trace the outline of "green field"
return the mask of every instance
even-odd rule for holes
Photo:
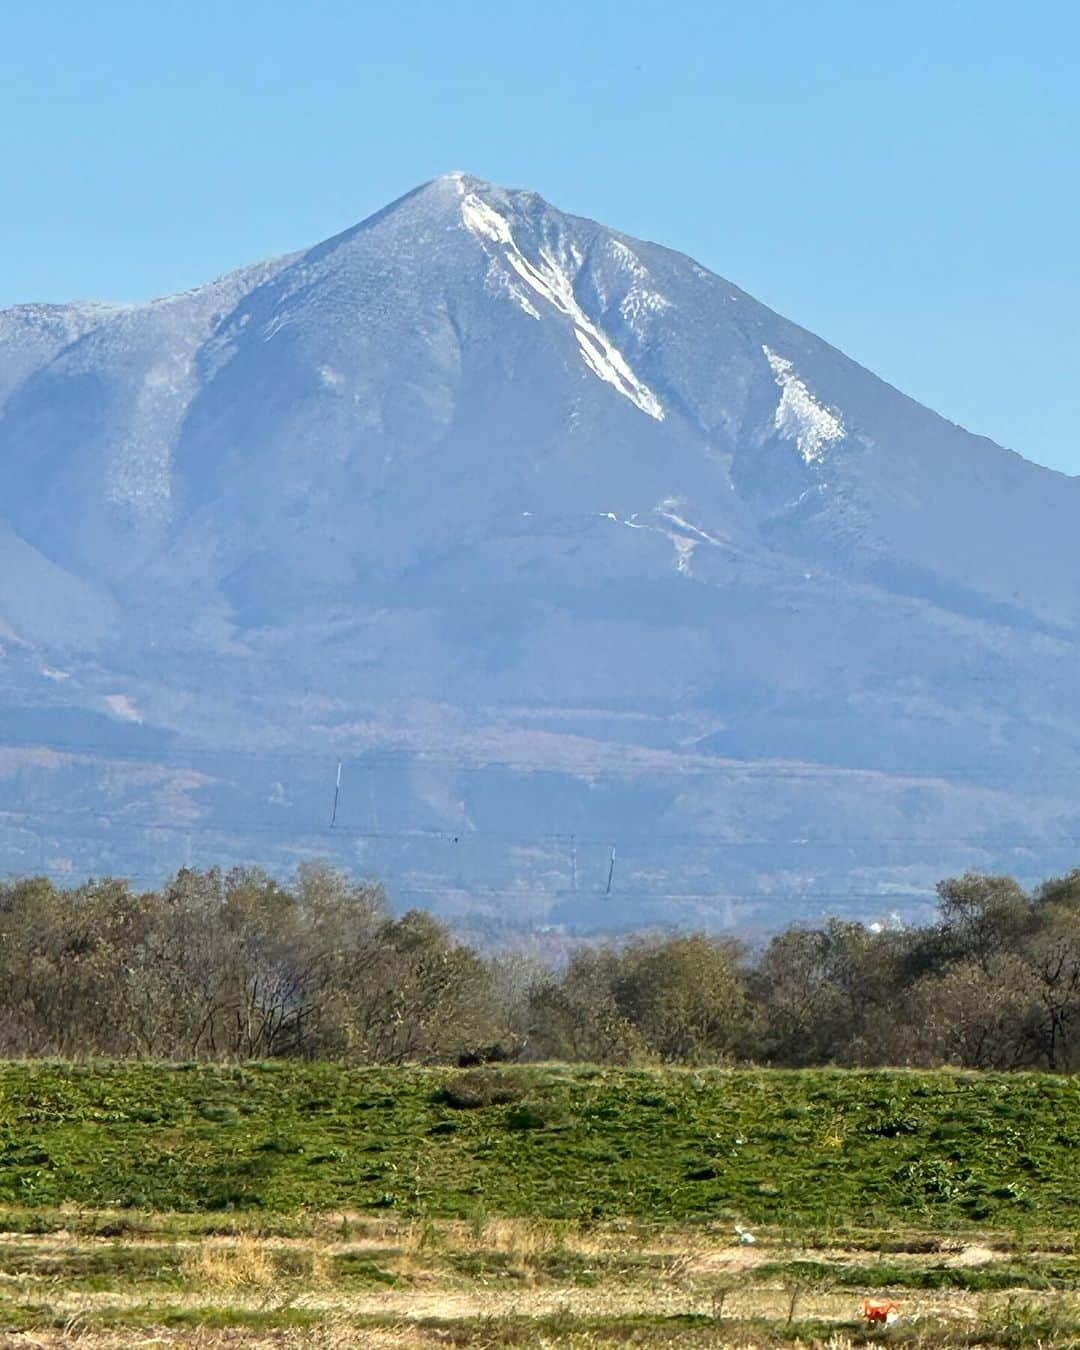
[[[935,1072],[595,1070],[549,1066],[501,1071],[361,1069],[271,1063],[244,1067],[28,1064],[0,1068],[0,1203],[23,1206],[79,1205],[191,1211],[258,1208],[272,1210],[390,1209],[411,1217],[469,1217],[476,1213],[574,1219],[620,1216],[679,1221],[729,1216],[745,1223],[821,1227],[919,1221],[949,1232],[969,1226],[1080,1226],[1080,1080],[1066,1077]],[[447,1096],[462,1081],[501,1101],[464,1109]]]
[[[938,1072],[605,1070],[547,1065],[502,1070],[348,1069],[290,1064],[156,1066],[30,1062],[0,1067],[0,1327],[63,1339],[74,1327],[105,1344],[134,1344],[133,1335],[246,1337],[242,1344],[468,1344],[761,1344],[797,1340],[842,1344],[866,1338],[858,1314],[862,1296],[884,1292],[900,1301],[904,1318],[886,1334],[892,1343],[1080,1345],[1080,1081],[1066,1077]],[[736,1224],[755,1233],[752,1246],[737,1242]]]

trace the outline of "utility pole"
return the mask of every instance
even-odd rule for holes
[[[336,780],[330,824],[331,829],[335,826],[340,793],[342,776],[342,762],[339,758],[337,765]]]

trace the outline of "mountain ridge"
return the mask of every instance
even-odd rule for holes
[[[917,910],[938,871],[969,863],[1034,867],[1036,852],[1064,860],[1079,724],[1064,675],[1080,641],[1080,593],[1067,542],[1080,498],[1077,482],[955,426],[686,256],[555,209],[537,195],[455,173],[430,181],[329,240],[142,305],[22,306],[0,313],[0,750],[5,725],[92,725],[98,766],[20,769],[0,781],[0,858],[80,867],[57,821],[19,816],[24,801],[59,802],[86,831],[87,867],[161,868],[184,856],[286,861],[322,853],[381,872],[399,894],[497,918],[519,900],[531,918],[585,923],[702,918],[694,895],[728,893],[731,912],[783,922],[830,886],[842,898],[909,893]],[[564,840],[601,833],[642,840],[624,863],[638,904],[579,890]],[[105,728],[143,727],[157,748],[143,771],[174,787],[148,804],[114,763]],[[364,777],[363,799],[346,796],[343,836],[321,825],[326,767],[342,757]],[[890,775],[859,811],[818,799],[806,784],[860,772]],[[532,746],[515,768],[496,763],[485,745]],[[95,793],[110,804],[107,826],[87,812]],[[912,831],[914,858],[899,859],[898,829]],[[442,763],[425,762],[424,741],[442,746]],[[228,755],[252,755],[245,782]],[[693,840],[665,860],[667,837]],[[1051,777],[1030,797],[1040,763]]]

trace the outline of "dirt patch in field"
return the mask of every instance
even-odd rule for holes
[[[739,1245],[721,1248],[700,1254],[688,1260],[688,1268],[694,1275],[723,1274],[737,1274],[754,1269],[767,1261],[776,1258],[769,1254],[768,1250],[760,1247]]]
[[[947,1249],[943,1251],[944,1264],[954,1268],[972,1268],[982,1266],[999,1259],[1005,1258],[1008,1254],[1001,1250],[996,1250],[984,1245],[973,1244],[962,1246],[956,1249]]]

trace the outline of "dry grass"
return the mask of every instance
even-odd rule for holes
[[[893,1288],[872,1278],[877,1258],[883,1271],[915,1273],[928,1268],[978,1273],[1010,1259],[1008,1237],[987,1235],[968,1243],[913,1234],[908,1251],[875,1258],[869,1240],[807,1247],[779,1233],[760,1233],[754,1246],[738,1245],[726,1225],[709,1228],[621,1222],[584,1224],[478,1216],[474,1221],[412,1221],[354,1216],[313,1216],[303,1235],[184,1232],[182,1217],[156,1216],[155,1225],[130,1235],[102,1236],[91,1231],[93,1215],[60,1216],[72,1229],[0,1238],[0,1346],[113,1346],[317,1347],[556,1346],[593,1350],[625,1343],[654,1350],[718,1344],[779,1345],[798,1331],[803,1343],[845,1350],[859,1324],[863,1295],[889,1293],[901,1302],[902,1320],[889,1339],[927,1346],[977,1342],[981,1328],[1009,1326],[994,1344],[1080,1345],[1080,1315],[1065,1285],[977,1293],[961,1288]],[[866,1288],[840,1285],[828,1275],[848,1264],[870,1272]],[[1040,1253],[1024,1242],[1025,1260],[1069,1262],[1064,1239]]]
[[[499,1327],[479,1328],[468,1342],[451,1332],[435,1335],[428,1331],[404,1326],[380,1328],[323,1327],[305,1331],[263,1332],[219,1330],[187,1331],[170,1330],[93,1332],[77,1328],[67,1331],[0,1336],[0,1350],[57,1350],[75,1345],[83,1350],[148,1350],[153,1347],[211,1350],[291,1350],[302,1346],[314,1350],[435,1350],[439,1346],[471,1345],[480,1349],[510,1344],[544,1350],[557,1346],[562,1350],[610,1350],[619,1343],[606,1334],[568,1331],[525,1338],[514,1332],[510,1341]],[[647,1344],[650,1350],[685,1350],[689,1347],[736,1346],[756,1350],[763,1344],[758,1333],[748,1329],[717,1340],[715,1335],[690,1338],[681,1333],[666,1334],[660,1331]],[[831,1336],[808,1343],[813,1350],[854,1350],[856,1342],[846,1336]]]
[[[216,1294],[255,1290],[263,1291],[273,1288],[277,1277],[274,1261],[265,1244],[250,1236],[242,1236],[224,1244],[199,1243],[184,1258],[182,1269],[188,1281],[197,1287]]]

